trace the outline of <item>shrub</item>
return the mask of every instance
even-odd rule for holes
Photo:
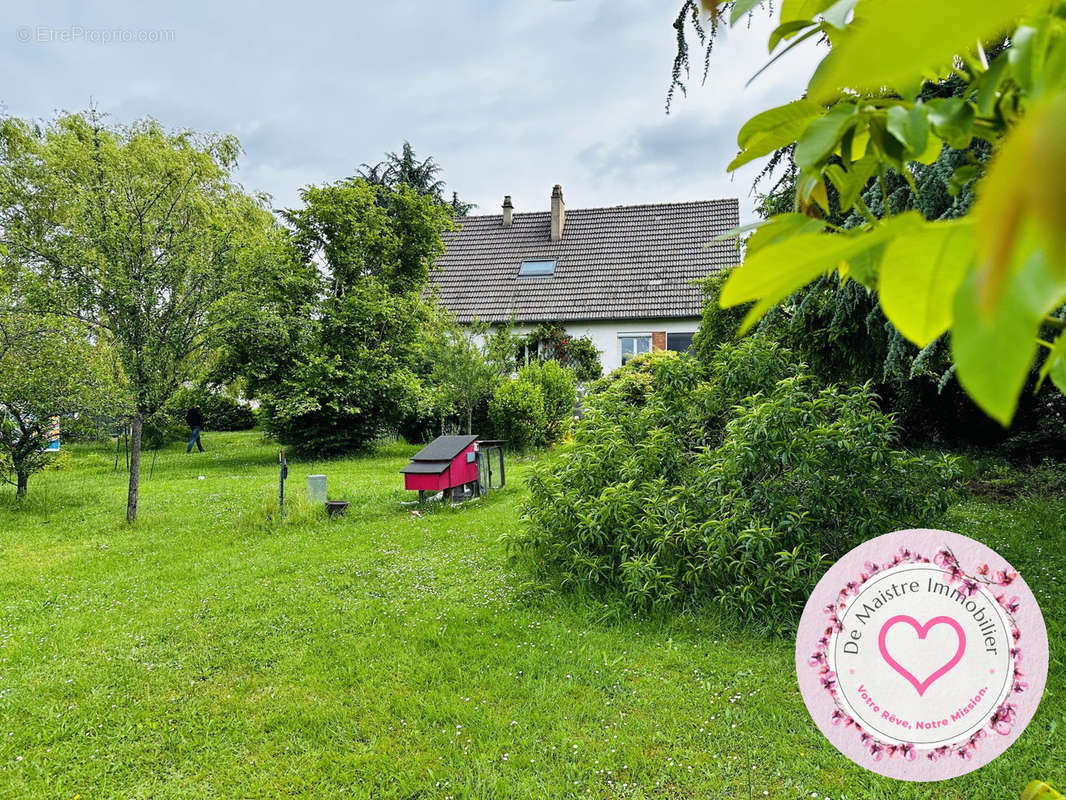
[[[602,366],[600,360],[600,353],[589,337],[578,337],[562,340],[558,347],[564,350],[564,356],[559,358],[560,362],[574,370],[576,379],[583,382],[596,380],[602,376]]]
[[[572,337],[561,325],[542,323],[520,341],[529,354],[538,356],[539,360],[555,360],[563,366],[573,370],[577,379],[582,382],[593,381],[600,378],[602,374],[599,352],[589,337]]]
[[[248,430],[254,428],[257,422],[256,414],[249,406],[241,404],[234,398],[222,393],[205,388],[187,388],[177,391],[166,404],[166,414],[172,422],[166,428],[176,427],[180,428],[185,425],[185,417],[189,408],[195,405],[199,406],[204,417],[207,429],[215,431],[231,431]]]
[[[526,381],[539,387],[543,399],[546,422],[543,438],[545,444],[560,440],[568,431],[573,421],[574,407],[576,403],[576,379],[574,371],[564,368],[557,361],[533,362],[522,368],[518,374],[519,381]]]
[[[511,447],[517,450],[522,450],[543,443],[547,426],[547,420],[543,395],[539,386],[527,380],[511,380],[503,383],[497,388],[489,404],[489,413],[494,429],[499,437],[507,440]]]
[[[951,460],[917,458],[895,449],[894,421],[880,411],[870,385],[847,389],[820,386],[786,350],[762,338],[721,345],[706,365],[688,355],[656,354],[636,359],[601,382],[589,399],[589,411],[577,426],[574,442],[563,447],[558,458],[535,468],[529,480],[530,497],[523,509],[526,527],[511,540],[563,583],[620,591],[634,607],[714,602],[739,619],[779,633],[790,628],[826,565],[866,538],[906,525],[927,525],[947,507],[955,467]]]

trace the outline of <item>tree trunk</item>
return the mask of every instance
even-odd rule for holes
[[[139,412],[133,417],[130,447],[130,466],[127,511],[127,522],[133,523],[136,519],[139,493],[139,476],[143,419],[143,415]]]
[[[17,480],[16,497],[24,497],[27,491],[29,473],[23,470],[17,470]]]
[[[469,435],[472,434],[472,416],[473,408],[468,406],[467,411],[467,429],[466,433]]]

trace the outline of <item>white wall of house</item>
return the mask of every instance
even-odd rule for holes
[[[693,319],[624,320],[570,323],[565,325],[567,332],[573,336],[580,337],[585,336],[589,337],[600,354],[601,362],[605,374],[621,366],[622,362],[621,340],[624,336],[649,335],[655,332],[676,333],[695,333],[698,329],[700,321],[698,317]]]
[[[599,352],[604,375],[622,365],[622,337],[641,336],[649,336],[655,332],[674,333],[695,333],[698,329],[700,320],[697,316],[690,319],[678,319],[614,320],[565,323],[564,327],[569,335],[576,337],[588,337]],[[536,326],[527,324],[515,325],[515,332],[521,334],[532,332]]]

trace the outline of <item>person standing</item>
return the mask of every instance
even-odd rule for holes
[[[204,426],[204,418],[199,406],[195,405],[188,410],[186,417],[187,423],[191,430],[191,437],[187,447],[186,454],[191,453],[194,443],[200,453],[205,451],[200,439],[201,432]]]

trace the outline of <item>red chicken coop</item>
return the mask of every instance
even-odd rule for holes
[[[400,470],[404,475],[406,489],[419,491],[419,501],[427,493],[443,492],[445,497],[453,497],[469,488],[472,495],[478,495],[478,459],[476,449],[477,435],[450,435],[439,437],[414,455],[411,462]]]

